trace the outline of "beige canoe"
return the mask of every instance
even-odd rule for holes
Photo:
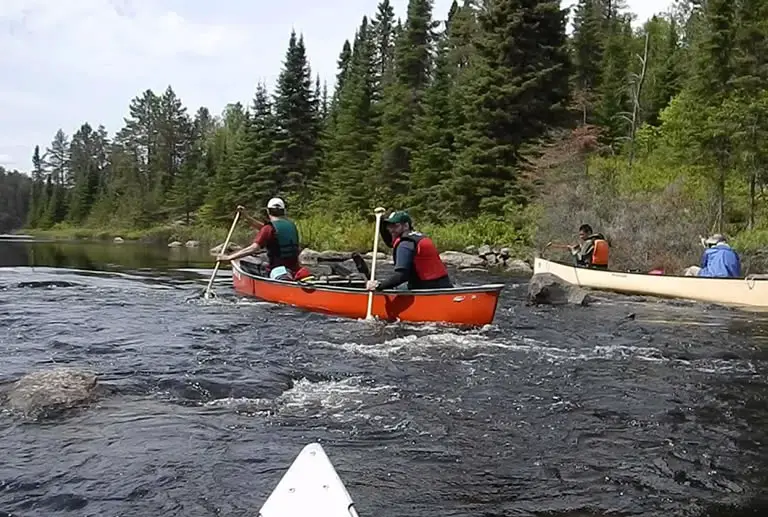
[[[747,277],[742,279],[724,278],[709,278],[631,273],[581,268],[536,257],[534,264],[534,274],[549,273],[570,284],[586,288],[660,297],[687,299],[726,305],[755,308],[768,308],[768,278],[764,275]]]

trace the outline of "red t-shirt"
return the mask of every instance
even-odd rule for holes
[[[276,245],[277,237],[275,229],[272,225],[266,224],[259,231],[254,238],[253,242],[263,249],[268,249],[270,245]],[[292,258],[275,258],[274,263],[270,264],[269,269],[282,265],[294,273],[300,268],[298,257],[294,257]]]

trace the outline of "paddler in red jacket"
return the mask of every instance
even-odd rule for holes
[[[404,211],[396,211],[382,221],[382,236],[385,243],[392,248],[395,265],[393,274],[388,278],[382,281],[368,281],[367,286],[368,290],[377,290],[393,289],[407,282],[407,290],[447,288],[453,287],[445,265],[442,261],[434,244],[430,238],[412,229],[413,223],[408,213]]]

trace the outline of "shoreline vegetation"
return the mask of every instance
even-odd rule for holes
[[[188,242],[195,247],[214,247],[223,243],[229,230],[228,226],[215,227],[199,225],[188,225],[178,224],[139,229],[89,228],[60,225],[46,230],[28,229],[16,231],[33,237],[67,241],[87,240],[108,242],[117,239],[173,247],[185,246]],[[526,259],[532,252],[532,248],[524,243],[528,240],[523,235],[511,229],[508,223],[480,218],[446,225],[417,225],[417,230],[425,232],[434,239],[440,251],[473,252],[486,245],[496,250],[507,249],[512,258]],[[302,247],[320,251],[334,251],[367,253],[373,250],[374,222],[358,218],[316,217],[295,220],[301,234]],[[256,231],[241,219],[233,233],[231,241],[243,246],[251,242]],[[391,256],[391,250],[381,245],[378,251]]]
[[[573,9],[563,9],[560,0],[454,1],[447,13],[434,13],[431,0],[409,0],[406,15],[398,19],[389,0],[381,0],[372,16],[361,16],[360,26],[341,47],[331,89],[311,69],[303,36],[292,31],[273,92],[259,82],[249,103],[231,102],[217,115],[204,106],[189,109],[170,85],[161,93],[147,89],[129,101],[124,125],[110,134],[104,126],[85,122],[70,135],[59,128],[49,145],[34,147],[30,175],[0,169],[0,231],[22,227],[24,233],[55,238],[77,238],[222,243],[238,204],[255,213],[272,197],[282,197],[301,232],[304,246],[313,250],[370,251],[373,237],[373,207],[410,211],[419,229],[432,237],[442,252],[486,247],[509,249],[511,257],[528,260],[548,242],[575,243],[577,228],[585,222],[611,241],[610,269],[678,273],[701,260],[700,236],[722,232],[742,255],[743,274],[764,272],[768,263],[768,28],[768,1],[676,0],[668,10],[641,21],[619,0],[577,0]],[[252,235],[244,224],[237,229],[235,242],[248,243]],[[546,258],[568,258],[551,249]]]

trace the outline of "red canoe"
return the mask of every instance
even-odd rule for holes
[[[487,284],[487,285],[413,291],[402,291],[390,290],[376,292],[373,297],[372,314],[383,321],[436,322],[472,326],[490,325],[494,318],[500,293],[505,284]],[[366,317],[368,298],[368,292],[364,287],[364,281],[318,282],[312,283],[269,279],[244,270],[239,260],[232,260],[233,289],[240,294],[258,298],[269,302],[286,304],[311,311],[345,317],[361,319]]]

